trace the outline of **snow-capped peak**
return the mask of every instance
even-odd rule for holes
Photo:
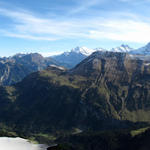
[[[134,49],[131,48],[127,45],[122,44],[120,47],[113,48],[109,51],[118,52],[125,52],[123,53],[129,52]]]
[[[146,45],[147,46],[140,48],[146,52],[149,52],[150,54],[150,42]]]
[[[77,48],[73,48],[71,51],[71,52],[80,53],[87,56],[91,55],[94,51],[95,53],[95,50],[94,49],[90,49],[86,47],[75,47]]]
[[[150,41],[147,45],[138,49],[136,49],[130,52],[133,54],[139,54],[146,55],[150,55]]]

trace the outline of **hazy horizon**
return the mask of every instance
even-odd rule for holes
[[[10,57],[20,54],[26,54],[24,55],[28,54],[35,53],[41,54],[43,57],[47,57],[60,55],[64,53],[64,52],[68,52],[73,51],[71,50],[80,46],[75,46],[77,47],[72,48],[69,50],[62,51],[58,52],[52,52],[54,51],[50,52],[45,52],[47,53],[42,52],[44,53],[40,52],[33,51],[29,52],[21,52],[21,51],[17,53],[15,53],[11,55],[4,56],[0,56],[1,57]],[[110,49],[105,49],[107,48],[101,47],[89,48],[85,46],[81,46],[80,48],[85,48],[92,49],[101,48],[105,50],[111,51],[111,49],[121,47],[119,46],[126,45],[128,44],[122,44],[120,45],[119,45],[115,47],[110,48]],[[136,50],[136,49],[136,48],[132,47],[129,46],[131,45],[128,45],[129,47],[133,49],[134,50]],[[143,47],[147,45],[143,45],[144,46],[141,46]],[[137,50],[139,48],[141,48],[141,47],[138,47]]]

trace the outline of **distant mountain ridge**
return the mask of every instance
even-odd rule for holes
[[[75,48],[74,48],[70,51],[73,52],[80,53],[87,56],[91,55],[94,51],[95,53],[95,50],[84,47],[77,47]]]
[[[141,48],[130,51],[131,54],[135,54],[146,55],[150,55],[150,43],[147,44],[147,45]]]
[[[37,53],[32,53],[30,54],[18,54],[11,57],[5,58],[7,57],[1,58],[0,59],[0,85],[8,85],[16,83],[20,81],[29,74],[33,72],[34,72],[45,69],[46,68],[51,64],[58,65],[56,61],[51,58],[45,58],[41,55]]]
[[[129,52],[133,50],[133,48],[132,48],[127,45],[122,44],[120,47],[113,48],[109,51],[116,52],[129,53],[131,53]]]
[[[62,54],[51,57],[53,58],[57,61],[64,66],[68,68],[72,68],[84,59],[90,55],[94,52],[99,51],[105,52],[107,51],[116,52],[131,53],[129,52],[133,50],[133,48],[131,48],[127,45],[123,44],[119,47],[113,48],[110,50],[105,49],[101,48],[90,49],[86,47],[78,47],[74,48],[71,50],[67,52],[65,52]]]
[[[65,52],[62,54],[54,56],[52,58],[59,62],[62,66],[64,66],[68,68],[72,68],[88,56],[92,54],[95,50],[86,48],[87,47],[75,47],[77,48],[73,48],[71,51]]]
[[[90,49],[85,47],[78,47],[74,48],[71,50],[60,55],[58,55],[51,57],[44,57],[41,55],[37,53],[25,54],[17,54],[13,56],[7,58],[7,57],[0,58],[0,85],[8,85],[16,83],[20,81],[27,75],[33,72],[45,69],[47,67],[50,65],[62,66],[66,68],[72,68],[74,67],[83,60],[89,56],[93,53],[98,51],[101,52],[127,53],[132,55],[132,57],[138,57],[135,55],[139,55],[140,59],[149,59],[143,56],[148,55],[146,56],[150,55],[150,43],[147,44],[147,45],[143,47],[136,50],[135,50],[127,45],[123,44],[119,47],[114,48],[110,50],[108,50],[101,48]]]
[[[122,46],[109,50],[108,50],[101,48],[90,49],[85,47],[78,47],[74,48],[71,50],[67,52],[65,52],[62,54],[51,57],[53,58],[57,61],[64,66],[68,68],[72,68],[84,59],[90,55],[94,52],[99,51],[103,51],[103,52],[107,51],[120,52],[128,52],[133,49],[131,48],[127,45],[120,45]]]

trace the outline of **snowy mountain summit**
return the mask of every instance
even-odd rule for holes
[[[109,51],[115,52],[119,52],[128,53],[133,50],[132,48],[127,45],[122,44],[120,47],[113,48]]]
[[[84,55],[87,56],[91,55],[94,51],[95,53],[95,50],[94,49],[90,49],[86,47],[78,47],[74,48],[70,51],[72,52],[79,53]]]
[[[139,54],[146,55],[150,55],[150,41],[147,45],[138,49],[131,51],[132,54]]]
[[[133,50],[132,48],[127,45],[123,44],[119,47],[113,48],[110,50],[105,49],[101,48],[90,49],[85,47],[77,47],[72,49],[71,52],[79,53],[84,55],[87,56],[91,55],[93,52],[99,51],[106,52],[104,51],[118,52],[128,53]]]
[[[98,51],[104,51],[104,49],[100,48],[95,49],[91,49],[84,47],[78,47],[74,48],[69,51],[62,53],[64,54],[58,55],[53,57],[54,59],[62,64],[64,64],[62,65],[68,68],[71,68],[78,64],[80,62],[87,57],[93,53],[93,52]]]

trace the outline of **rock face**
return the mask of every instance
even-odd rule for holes
[[[1,87],[0,100],[0,115],[1,121],[8,125],[12,125],[17,129],[21,129],[25,131],[38,132],[54,132],[60,130],[78,128],[82,130],[90,128],[97,129],[104,129],[116,127],[119,128],[130,125],[134,122],[150,122],[150,59],[144,59],[144,57],[134,56],[124,53],[102,52],[95,52],[79,64],[74,68],[68,71],[54,67],[49,67],[48,69],[34,73],[28,76],[21,82],[13,86],[5,87]]]
[[[6,58],[0,58],[0,85],[8,85],[13,84],[20,81],[26,76],[31,73],[37,71],[44,69],[51,64],[58,64],[53,59],[47,58],[42,57],[40,54],[36,53],[31,53],[33,54],[19,54],[12,57]]]

